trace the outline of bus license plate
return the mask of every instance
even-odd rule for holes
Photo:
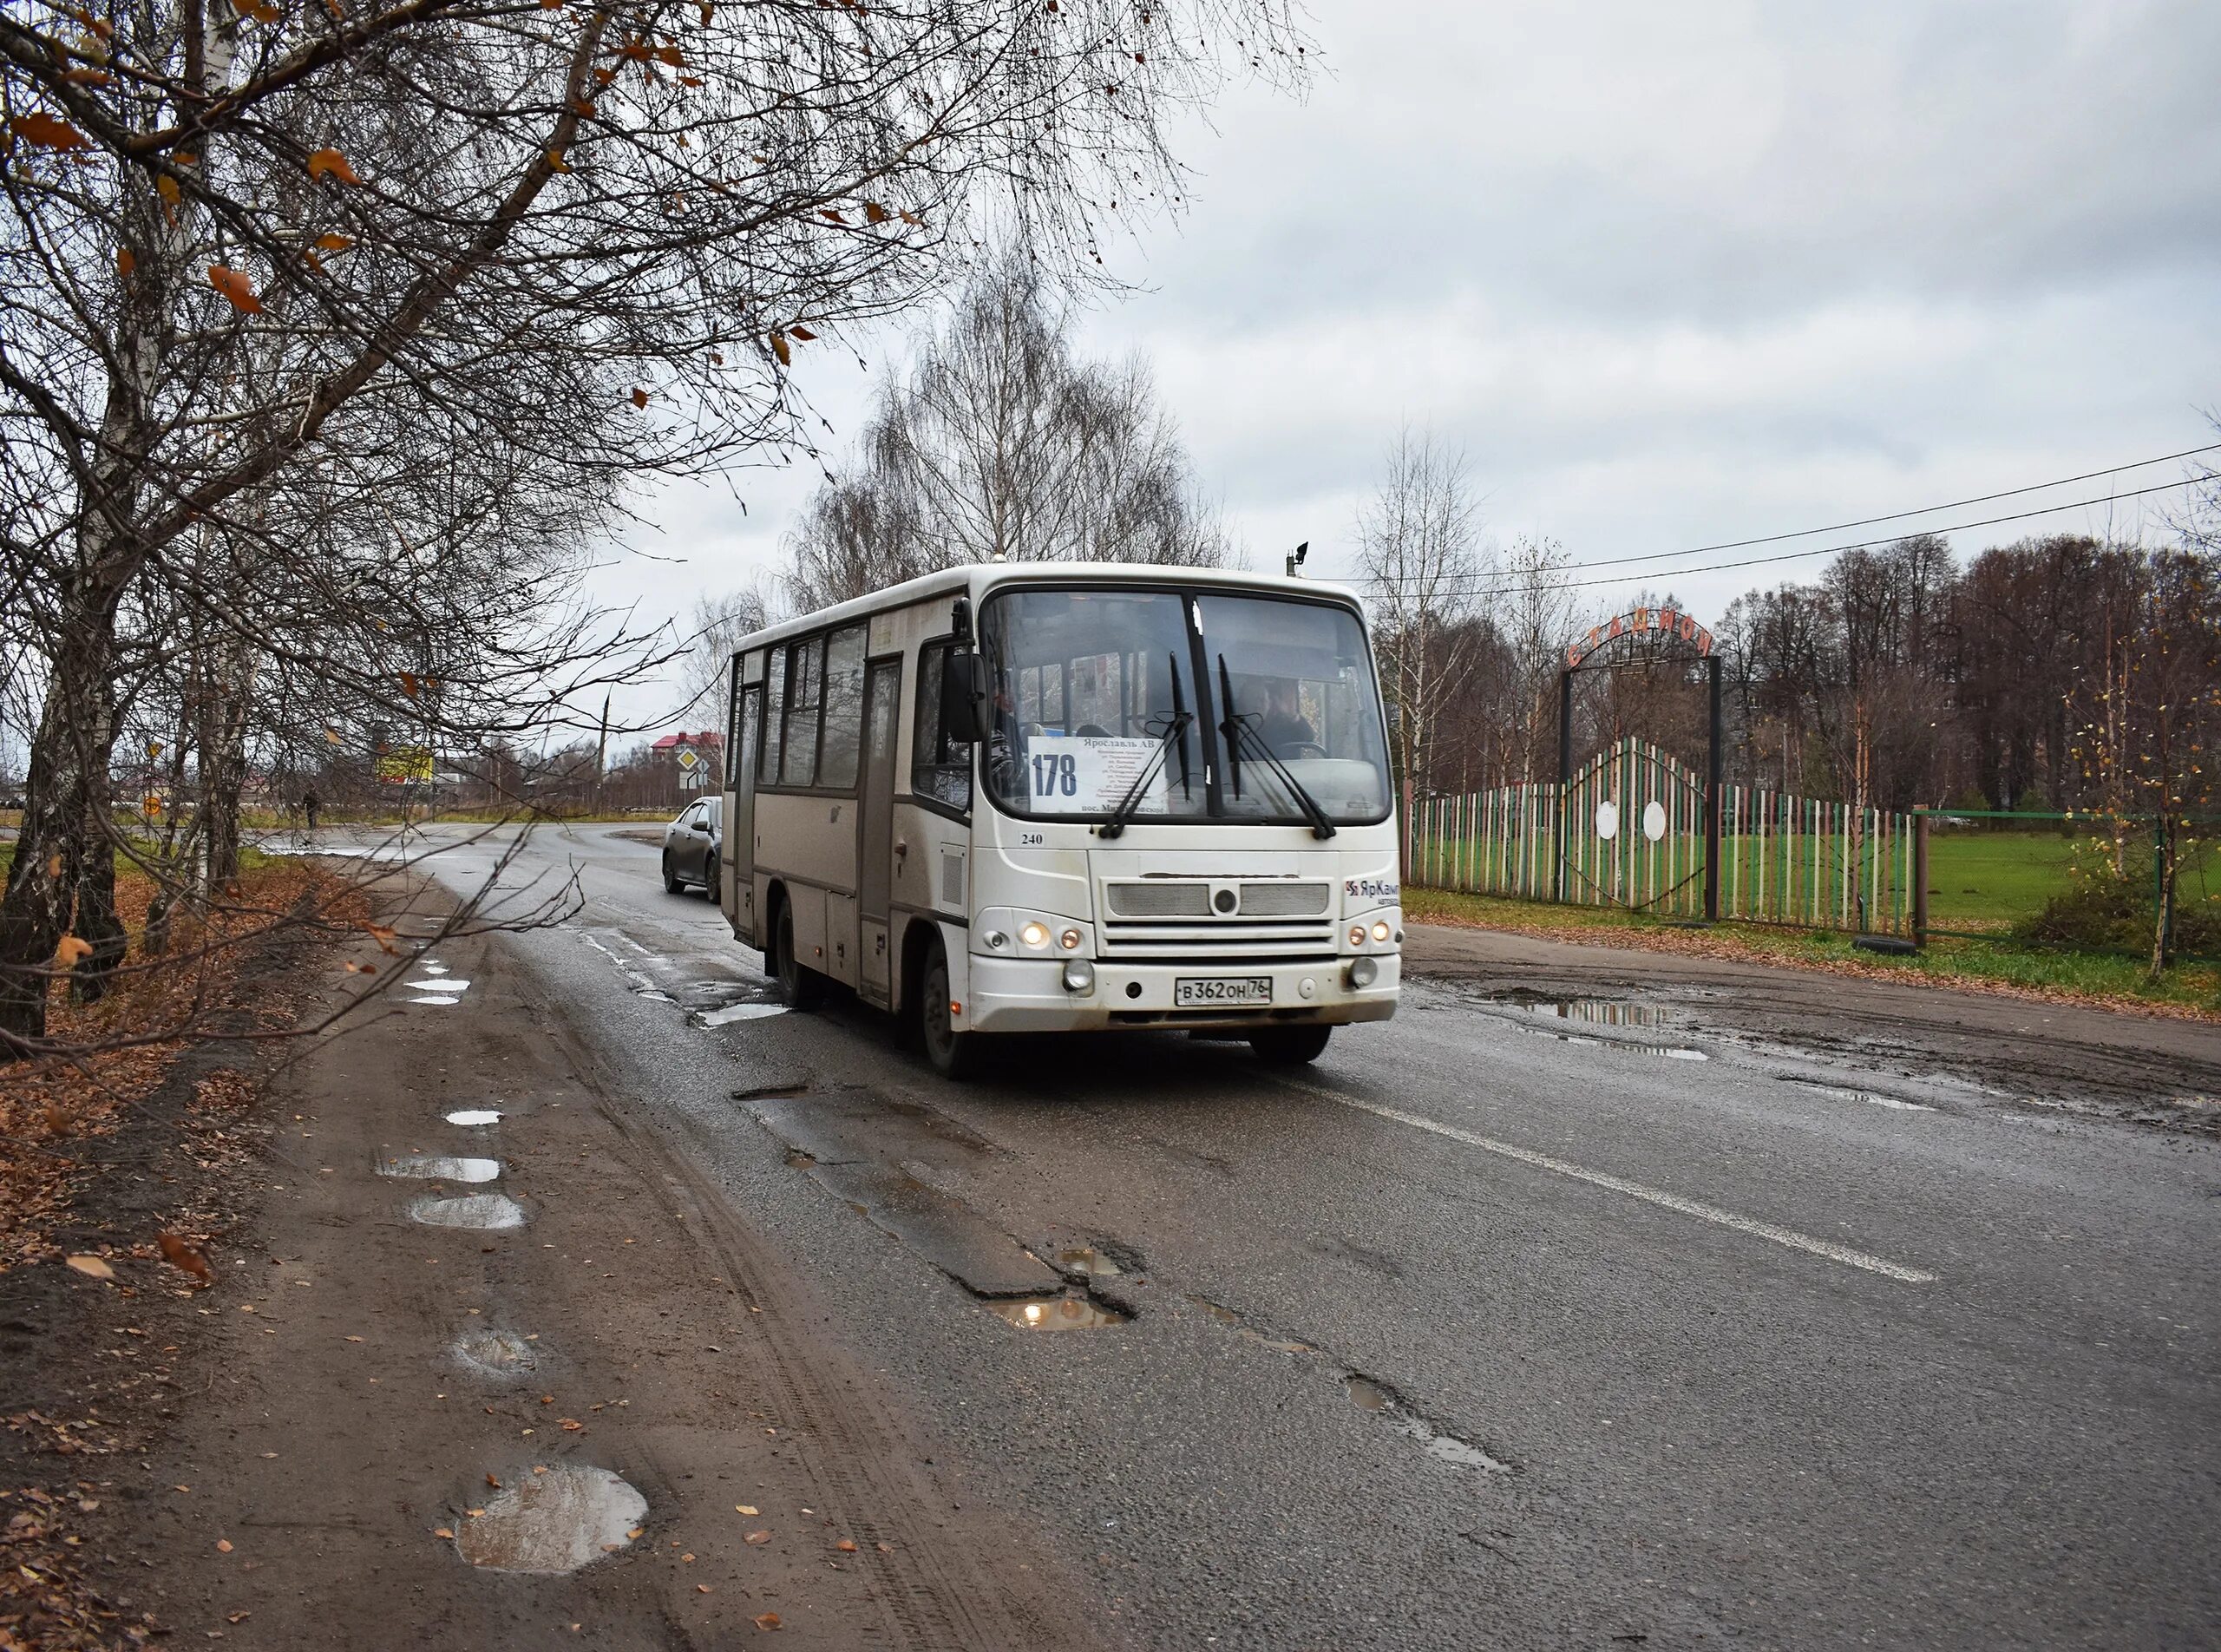
[[[1176,980],[1175,1003],[1179,1007],[1210,1007],[1222,1006],[1270,1005],[1273,987],[1269,977],[1227,979],[1183,978]]]

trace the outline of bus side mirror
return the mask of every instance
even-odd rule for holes
[[[973,650],[953,650],[945,656],[940,693],[940,721],[945,738],[958,743],[974,743],[987,737],[989,682],[987,662]]]

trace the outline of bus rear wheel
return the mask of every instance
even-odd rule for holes
[[[1316,1060],[1327,1048],[1333,1028],[1321,1025],[1272,1026],[1252,1032],[1248,1039],[1255,1054],[1262,1062],[1274,1065],[1300,1065]]]
[[[816,1007],[823,996],[823,977],[803,964],[796,955],[791,908],[783,900],[779,906],[776,923],[774,948],[776,984],[780,1000],[790,1009],[804,1011]]]
[[[918,994],[918,1020],[920,1038],[930,1064],[944,1077],[962,1080],[978,1068],[978,1036],[957,1029],[951,1008],[949,969],[944,947],[937,940],[929,950]]]

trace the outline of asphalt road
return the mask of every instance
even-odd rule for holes
[[[918,1438],[1091,1581],[1048,1607],[1151,1647],[2188,1646],[2221,1642],[2220,1148],[2211,1136],[2090,1117],[1910,1062],[1883,1073],[1851,1043],[1755,1034],[1728,991],[1618,994],[1610,1008],[1497,999],[1420,974],[1395,1022],[1341,1032],[1316,1068],[1280,1078],[1235,1046],[1160,1036],[1014,1044],[986,1082],[943,1083],[869,1010],[781,1013],[713,905],[660,889],[654,849],[599,827],[538,833],[499,875],[512,915],[570,889],[560,921],[498,939],[554,1013],[787,1265],[833,1337],[907,1406]],[[1047,1314],[1124,1321],[1051,1335],[1007,1322],[964,1284],[1015,1290],[1037,1276],[1078,1304]],[[478,891],[508,844],[437,828],[426,868],[460,894]]]

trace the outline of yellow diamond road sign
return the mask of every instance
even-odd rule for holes
[[[682,769],[690,772],[698,766],[699,760],[698,753],[693,748],[681,748],[678,753],[678,762]]]

